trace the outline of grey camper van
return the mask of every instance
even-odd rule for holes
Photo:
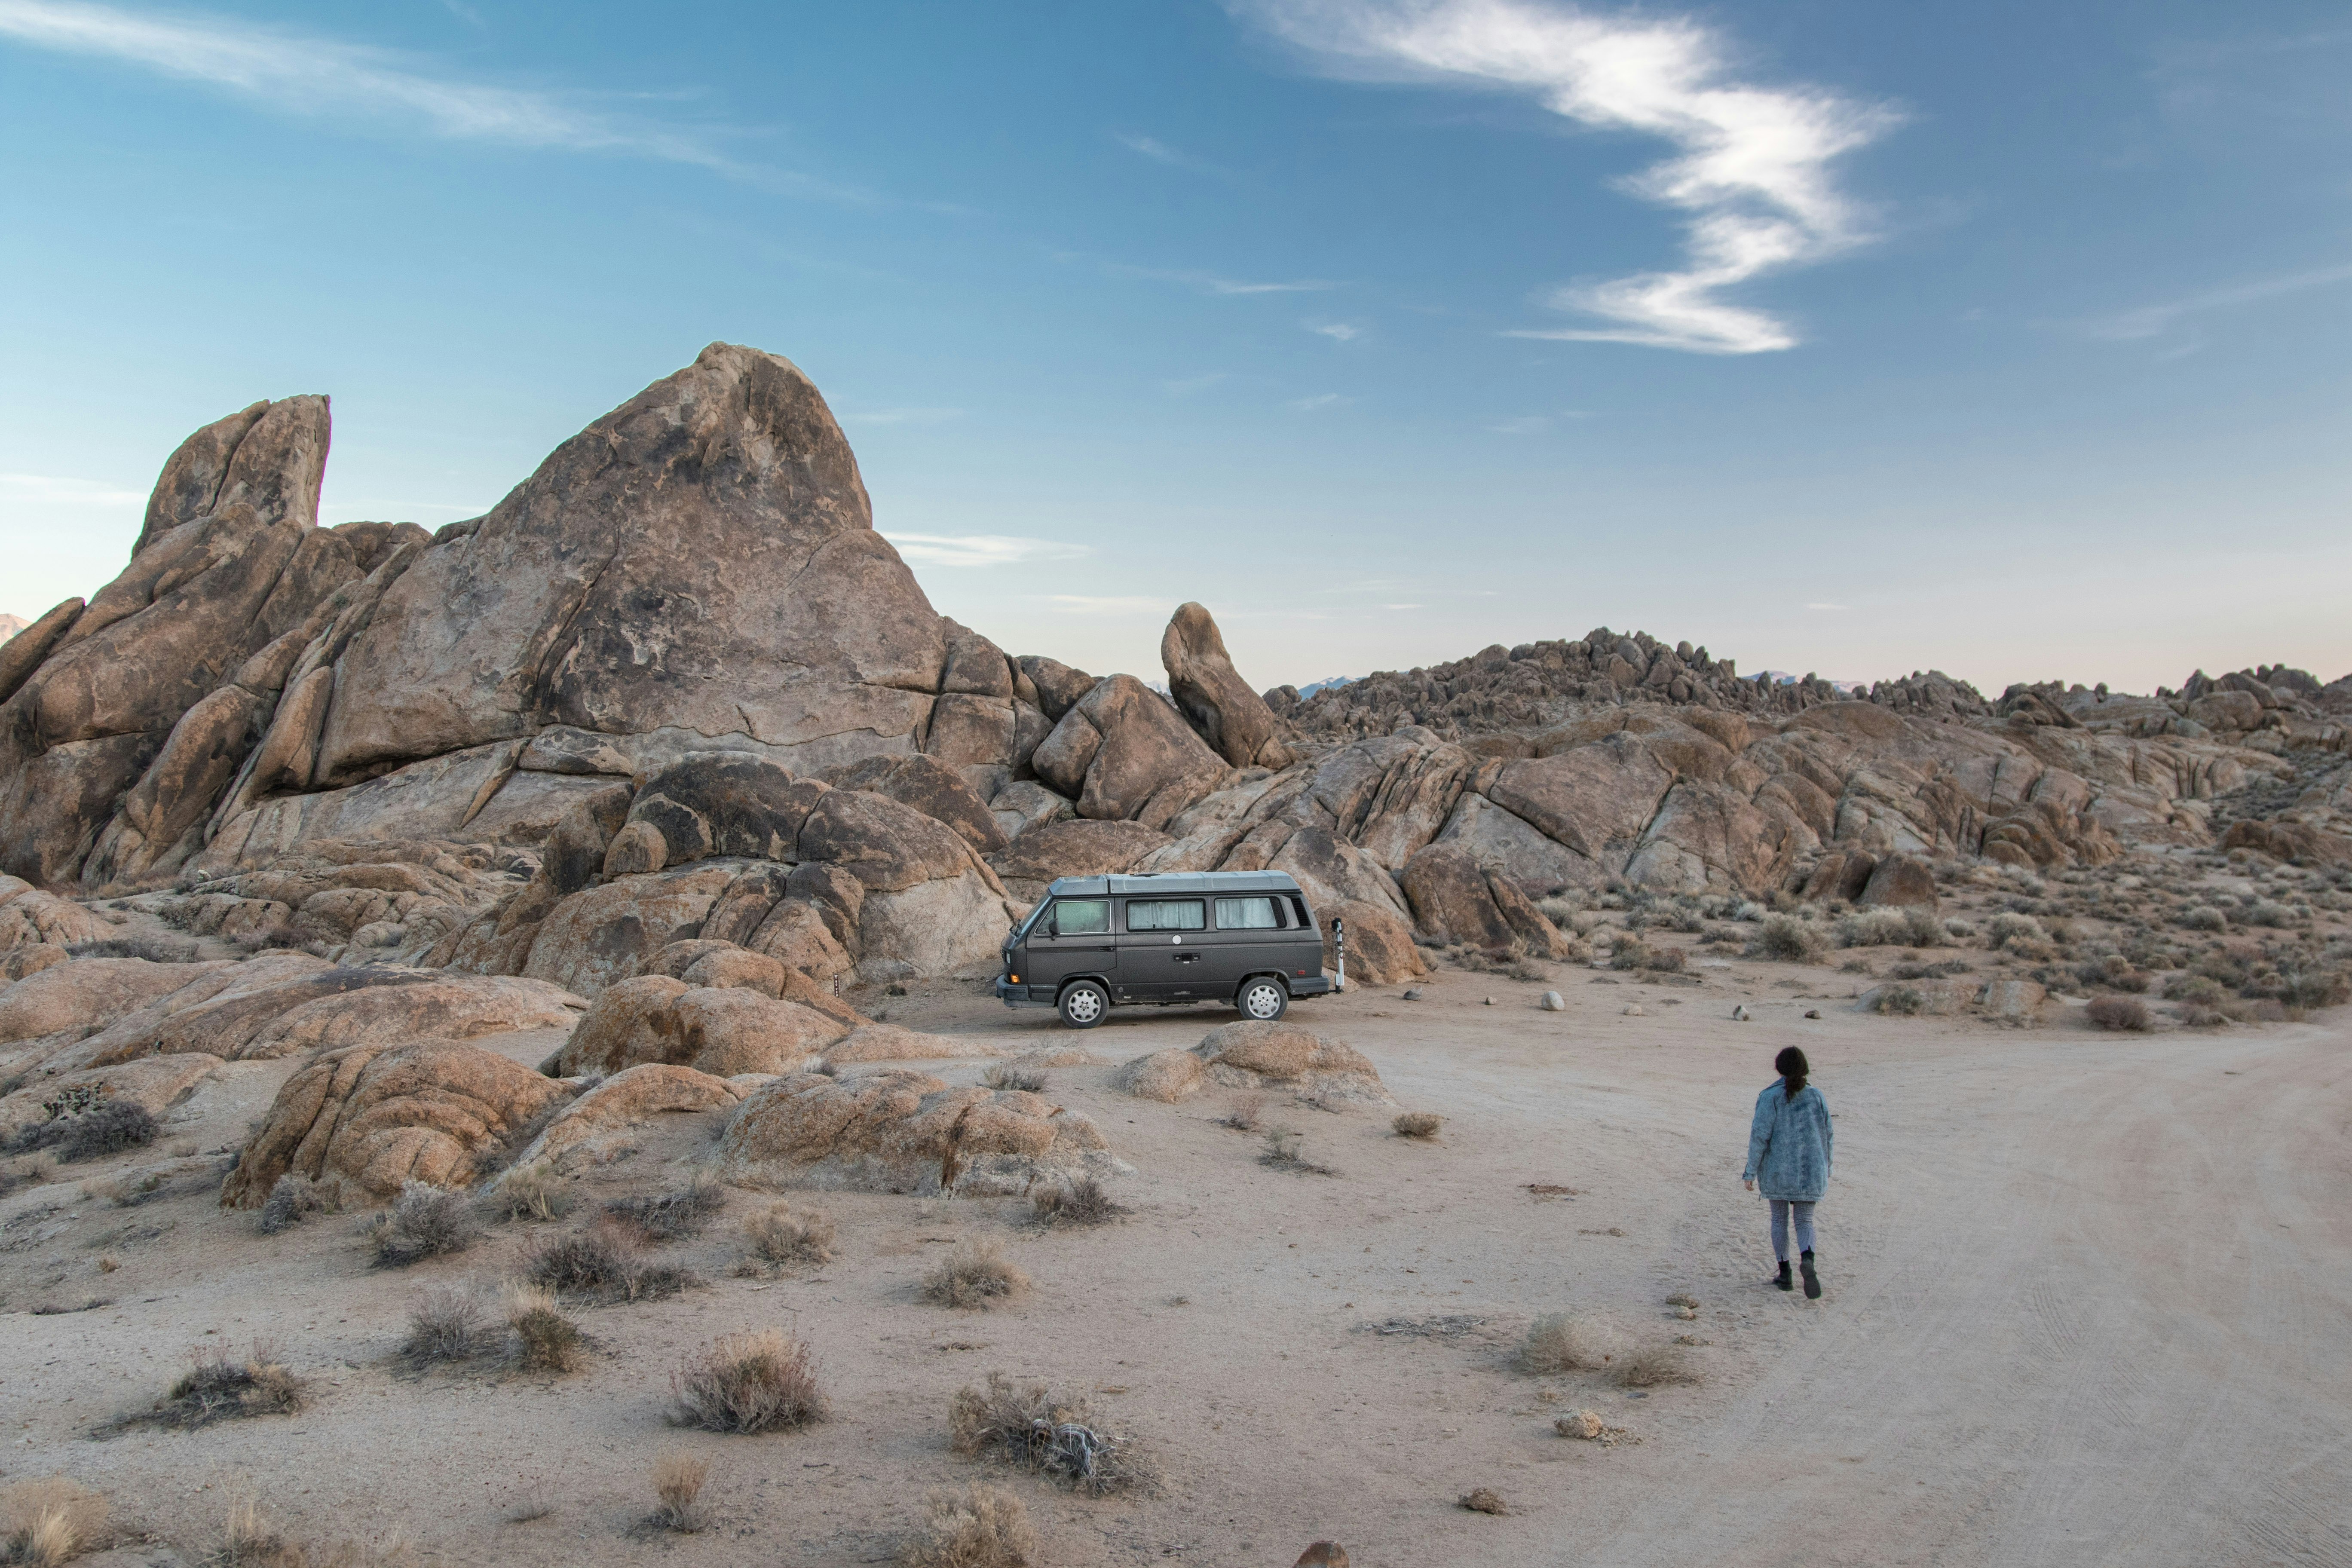
[[[1088,1028],[1101,1022],[1113,1005],[1224,1003],[1258,1020],[1280,1019],[1293,998],[1327,994],[1333,983],[1323,973],[1321,931],[1298,884],[1286,873],[1257,871],[1066,878],[1055,880],[1034,910],[1005,941],[995,992],[1009,1007],[1055,1006],[1071,1027]]]

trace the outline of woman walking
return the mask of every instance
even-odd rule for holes
[[[1780,1078],[1759,1095],[1743,1181],[1749,1191],[1760,1184],[1770,1206],[1770,1235],[1779,1265],[1776,1284],[1783,1291],[1792,1289],[1789,1230],[1792,1214],[1806,1298],[1818,1299],[1822,1291],[1815,1267],[1813,1210],[1824,1193],[1832,1166],[1832,1123],[1821,1090],[1808,1085],[1809,1064],[1802,1050],[1793,1046],[1780,1051],[1773,1063]]]

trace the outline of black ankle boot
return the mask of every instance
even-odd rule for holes
[[[1779,1269],[1776,1282],[1777,1288],[1783,1291],[1790,1291],[1793,1288],[1791,1274],[1791,1265],[1788,1259],[1783,1258],[1779,1261]]]
[[[1800,1268],[1804,1286],[1804,1295],[1811,1300],[1818,1300],[1822,1294],[1822,1288],[1816,1270],[1812,1253],[1809,1250],[1801,1254]]]

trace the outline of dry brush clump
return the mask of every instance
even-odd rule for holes
[[[332,1190],[302,1174],[289,1172],[279,1176],[259,1211],[256,1226],[262,1235],[277,1235],[317,1213],[335,1211]]]
[[[658,1242],[680,1239],[698,1234],[725,1206],[725,1190],[721,1184],[699,1174],[685,1187],[660,1194],[635,1194],[609,1201],[604,1206],[608,1214],[635,1226],[648,1239]]]
[[[1394,1118],[1391,1123],[1393,1133],[1410,1139],[1425,1141],[1435,1140],[1442,1125],[1443,1118],[1433,1113],[1424,1112],[1404,1112]]]
[[[651,1482],[659,1504],[653,1521],[666,1529],[681,1533],[692,1533],[700,1530],[700,1520],[695,1505],[708,1479],[710,1466],[707,1458],[674,1451],[657,1458],[651,1471]]]
[[[1264,1147],[1259,1156],[1259,1163],[1268,1168],[1300,1174],[1338,1176],[1337,1168],[1310,1160],[1303,1153],[1303,1136],[1295,1131],[1286,1129],[1270,1129],[1264,1135]]]
[[[69,1091],[43,1104],[47,1120],[17,1130],[7,1144],[6,1152],[21,1154],[48,1150],[59,1163],[72,1163],[102,1158],[152,1144],[161,1129],[156,1117],[143,1106],[132,1100],[79,1098]]]
[[[1893,946],[1924,948],[1940,946],[1949,940],[1941,922],[1928,910],[1917,908],[1899,909],[1882,908],[1856,911],[1838,918],[1832,929],[1833,939],[1839,947]]]
[[[307,1406],[307,1381],[291,1373],[266,1342],[257,1342],[243,1358],[223,1346],[196,1352],[193,1368],[172,1385],[165,1396],[148,1410],[119,1416],[103,1430],[121,1430],[144,1425],[187,1431],[223,1420],[297,1414]]]
[[[1792,915],[1782,913],[1769,916],[1760,922],[1744,949],[1744,956],[1755,959],[1791,963],[1812,963],[1821,962],[1828,948],[1828,940],[1811,925]]]
[[[908,1568],[1027,1568],[1036,1558],[1039,1542],[1020,1499],[976,1482],[961,1491],[938,1491],[927,1499],[927,1514],[921,1531],[908,1544],[902,1558]]]
[[[380,1268],[408,1267],[429,1258],[464,1252],[482,1236],[465,1197],[459,1193],[413,1181],[406,1183],[391,1210],[380,1218],[373,1231],[373,1266]]]
[[[992,1238],[972,1237],[959,1243],[922,1281],[919,1289],[922,1300],[959,1309],[988,1309],[1025,1292],[1031,1285],[1028,1276],[1003,1257],[1001,1243]]]
[[[693,1275],[677,1267],[647,1259],[635,1226],[607,1219],[586,1229],[546,1241],[528,1257],[525,1273],[530,1281],[555,1291],[613,1302],[666,1299],[697,1282]]]
[[[789,1203],[780,1201],[745,1219],[742,1229],[745,1254],[736,1271],[746,1277],[761,1277],[788,1267],[821,1265],[831,1260],[836,1238],[836,1225],[822,1210],[795,1211]]]
[[[1229,1101],[1225,1115],[1217,1123],[1232,1130],[1246,1132],[1256,1131],[1265,1105],[1265,1096],[1260,1091],[1247,1091],[1234,1095]]]
[[[544,1287],[517,1283],[507,1288],[502,1302],[508,1326],[515,1340],[517,1364],[523,1370],[562,1373],[576,1371],[584,1357],[583,1341],[577,1324],[561,1311],[556,1296]]]
[[[401,1349],[402,1357],[416,1366],[470,1359],[480,1348],[480,1333],[488,1305],[484,1291],[471,1282],[431,1286],[417,1298],[409,1313],[409,1333]]]
[[[2091,999],[2085,1011],[2090,1022],[2099,1028],[2113,1031],[2146,1032],[2151,1026],[2151,1016],[2147,1005],[2136,995],[2105,994]]]
[[[961,1456],[990,1458],[1041,1473],[1093,1496],[1123,1491],[1154,1492],[1160,1487],[1160,1470],[1150,1453],[1130,1437],[1094,1424],[1083,1399],[1057,1396],[1043,1384],[1016,1384],[1003,1373],[992,1372],[983,1387],[966,1387],[952,1396],[949,1410],[950,1447]]]
[[[1698,1382],[1697,1374],[1685,1350],[1675,1343],[1639,1347],[1616,1359],[1612,1366],[1617,1380],[1622,1386],[1640,1389]]]
[[[1541,1315],[1531,1323],[1516,1354],[1517,1363],[1523,1372],[1538,1375],[1600,1368],[1613,1361],[1616,1339],[1602,1323],[1566,1313]]]
[[[547,1222],[559,1218],[569,1210],[570,1198],[554,1172],[542,1161],[510,1170],[483,1202],[488,1212],[500,1219]]]
[[[0,1562],[11,1568],[58,1568],[76,1558],[110,1544],[105,1500],[86,1487],[60,1476],[18,1481],[0,1491]]]
[[[1042,1071],[1003,1064],[990,1066],[982,1074],[982,1081],[986,1087],[1000,1090],[1015,1090],[1034,1093],[1043,1092],[1046,1086],[1046,1078]]]
[[[201,1559],[205,1568],[381,1568],[410,1562],[412,1555],[401,1532],[395,1530],[387,1540],[373,1545],[347,1539],[328,1548],[314,1548],[287,1535],[275,1527],[250,1497],[233,1501],[217,1544]]]
[[[1033,1217],[1035,1223],[1045,1227],[1101,1226],[1125,1218],[1132,1212],[1113,1200],[1098,1180],[1091,1176],[1081,1176],[1065,1184],[1039,1188],[1033,1196]]]
[[[745,1434],[793,1429],[829,1418],[829,1404],[820,1386],[813,1357],[806,1344],[773,1329],[725,1336],[689,1356],[671,1378],[676,1405],[672,1423],[720,1433]]]

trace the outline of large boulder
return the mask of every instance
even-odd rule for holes
[[[946,648],[940,622],[895,550],[871,528],[870,505],[851,450],[814,385],[788,360],[747,348],[714,342],[688,368],[661,381],[566,442],[475,527],[441,541],[404,574],[342,660],[319,752],[320,782],[339,783],[385,764],[460,750],[560,724],[620,736],[681,731],[731,739],[803,769],[914,747],[940,688]]]
[[[1345,923],[1347,977],[1352,984],[1395,984],[1428,973],[1428,966],[1413,939],[1410,925],[1387,907],[1351,900],[1328,912],[1324,927],[1324,963],[1328,969],[1337,962],[1333,915]]]
[[[1023,831],[992,864],[1007,883],[1045,884],[1060,878],[1097,876],[1133,870],[1147,856],[1172,842],[1168,834],[1137,822],[1076,818],[1044,823]]]
[[[113,930],[108,922],[81,905],[34,887],[17,877],[0,874],[0,953],[32,944],[52,944],[61,947],[101,939]]]
[[[1567,958],[1574,948],[1531,902],[1510,877],[1496,868],[1484,867],[1464,845],[1443,841],[1423,847],[1407,864],[1402,880],[1421,930],[1439,942],[1496,950],[1519,946],[1539,957]]]
[[[41,1080],[0,1099],[0,1141],[26,1127],[50,1119],[50,1108],[67,1095],[86,1094],[100,1100],[134,1102],[158,1119],[189,1096],[222,1065],[219,1058],[195,1053],[151,1058],[110,1068],[91,1068]]]
[[[1293,756],[1281,737],[1281,727],[1264,700],[1236,672],[1213,618],[1203,605],[1187,602],[1175,611],[1161,638],[1160,656],[1176,704],[1207,744],[1233,766],[1278,769],[1288,765]]]
[[[1856,900],[1864,907],[1919,908],[1932,912],[1937,909],[1939,901],[1933,875],[1927,866],[1907,855],[1895,854],[1876,861]]]
[[[1103,679],[1066,711],[1030,760],[1041,781],[1076,801],[1078,816],[1097,819],[1133,819],[1158,829],[1215,787],[1227,768],[1170,702],[1130,676],[1117,675]]]
[[[612,1074],[646,1062],[688,1067],[721,1079],[748,1073],[780,1074],[802,1070],[827,1047],[851,1031],[841,1020],[798,1003],[770,997],[744,988],[691,986],[664,975],[644,975],[619,983],[603,993],[567,1042],[542,1068],[553,1076],[570,1077],[586,1073]]]
[[[90,957],[72,961],[40,971],[0,991],[0,1045],[71,1032],[77,1038],[96,1032],[197,982],[237,967],[230,962],[184,964],[153,962],[142,959]]]
[[[1124,1170],[1090,1119],[1032,1092],[950,1088],[940,1079],[912,1069],[887,1069],[842,1078],[806,1072],[767,1083],[746,1099],[720,1139],[718,1166],[731,1177],[809,1186],[910,1193],[1019,1194],[1045,1181],[1111,1175]]]
[[[834,787],[877,793],[913,808],[954,830],[982,855],[992,854],[1005,847],[1006,835],[986,804],[961,773],[932,755],[919,754],[908,757],[877,757],[827,770],[824,776]]]
[[[1173,1103],[1211,1083],[1249,1091],[1278,1087],[1327,1105],[1348,1100],[1387,1105],[1392,1102],[1372,1063],[1353,1048],[1286,1021],[1242,1021],[1212,1030],[1195,1047],[1158,1052],[1129,1061],[1114,1075],[1113,1085],[1139,1097]]]
[[[287,1080],[222,1188],[222,1206],[247,1208],[261,1205],[278,1178],[289,1173],[341,1184],[378,1199],[393,1197],[409,1180],[448,1188],[467,1185],[475,1180],[477,1157],[497,1143],[508,1141],[548,1110],[572,1098],[577,1087],[551,1080],[505,1057],[473,1046],[439,1039],[399,1046],[368,1045],[330,1052],[298,1070]]]
[[[731,1081],[680,1066],[649,1062],[621,1070],[564,1106],[516,1159],[512,1170],[546,1162],[562,1172],[588,1155],[611,1157],[646,1124],[662,1115],[732,1110],[751,1090],[753,1081]]]

